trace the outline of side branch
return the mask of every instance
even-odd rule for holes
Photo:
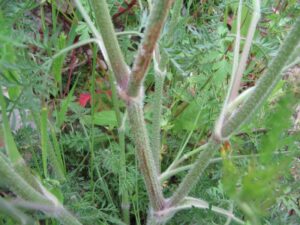
[[[173,206],[179,203],[185,197],[186,197],[192,188],[197,182],[208,165],[214,154],[221,144],[221,138],[225,138],[229,136],[241,126],[246,121],[247,121],[262,104],[270,94],[278,82],[281,78],[281,72],[288,61],[290,56],[293,52],[294,48],[300,43],[300,16],[296,21],[296,22],[293,28],[285,40],[276,57],[275,57],[266,73],[262,76],[254,90],[239,109],[229,119],[222,128],[221,133],[221,137],[213,135],[208,144],[207,149],[201,152],[195,163],[179,186],[177,190],[170,200],[170,205]]]
[[[291,31],[283,43],[277,55],[271,63],[266,72],[259,80],[253,91],[243,104],[229,119],[222,128],[221,135],[224,138],[228,137],[235,131],[244,123],[249,120],[256,110],[260,107],[270,94],[274,88],[281,78],[282,71],[287,63],[295,48],[300,42],[300,16],[296,21]]]
[[[136,97],[140,91],[145,74],[149,66],[156,43],[159,37],[167,16],[170,8],[174,0],[156,0],[155,4],[150,14],[150,17],[147,24],[144,37],[142,42],[139,48],[136,59],[135,59],[130,77],[128,91],[128,96]]]
[[[93,9],[95,13],[96,22],[98,26],[103,39],[104,44],[107,51],[108,56],[111,63],[111,66],[116,78],[118,85],[123,89],[127,88],[128,79],[130,71],[125,61],[118,42],[116,36],[111,18],[109,13],[108,6],[105,0],[91,0],[91,4]]]
[[[188,173],[180,184],[178,188],[174,194],[171,198],[169,203],[172,207],[180,203],[184,197],[186,197],[197,182],[209,164],[211,159],[219,148],[220,144],[218,140],[211,138],[207,145],[205,150],[204,150],[199,154],[198,158],[191,169],[190,169]]]

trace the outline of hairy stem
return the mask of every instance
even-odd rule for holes
[[[9,164],[5,159],[5,156],[2,154],[0,154],[0,174],[2,179],[5,183],[5,185],[17,195],[26,200],[39,204],[47,206],[48,210],[41,210],[47,214],[56,217],[59,221],[66,225],[81,225],[81,223],[66,210],[60,204],[57,199],[54,199],[54,196],[48,197],[50,196],[45,196],[37,191],[24,180]]]
[[[140,92],[144,78],[152,58],[152,54],[159,37],[167,16],[170,8],[172,4],[173,0],[156,0],[152,10],[151,11],[146,28],[145,32],[144,37],[138,51],[137,56],[134,62],[128,86],[128,95],[133,97],[137,96]]]
[[[145,125],[143,114],[142,104],[133,100],[127,103],[127,108],[129,120],[134,138],[140,168],[144,177],[145,182],[151,206],[155,211],[160,210],[164,205],[164,200],[162,192],[162,189],[158,180],[158,175],[154,160],[152,154],[149,142],[147,131]]]
[[[268,70],[261,78],[256,85],[255,89],[241,107],[233,116],[231,116],[222,129],[221,138],[228,137],[253,115],[254,112],[259,108],[269,95],[281,77],[281,71],[285,65],[293,51],[300,41],[300,16],[296,21],[291,31],[284,42],[277,55],[272,62]],[[197,182],[208,165],[210,161],[220,144],[220,137],[213,135],[209,142],[207,149],[200,153],[199,157],[192,168],[179,186],[177,190],[170,200],[170,205],[176,205],[186,196]]]
[[[183,3],[183,0],[176,0],[174,4],[174,6],[172,12],[172,17],[170,23],[168,32],[166,38],[167,45],[171,45],[173,42],[174,38],[174,34],[178,25],[178,20],[180,16]]]
[[[163,48],[161,56],[158,45],[157,45],[154,52],[154,57],[155,83],[155,92],[153,102],[153,112],[151,144],[153,156],[159,175],[161,170],[160,159],[161,139],[160,134],[161,136],[160,130],[161,128],[160,123],[162,111],[163,88],[166,72],[167,67],[169,59],[167,52]],[[171,24],[166,37],[166,41],[167,45],[171,44],[173,41],[173,37],[176,26],[180,13],[183,2],[183,0],[179,0],[175,2],[173,13],[170,24]]]
[[[160,152],[161,146],[160,127],[162,108],[162,103],[163,87],[165,76],[162,76],[158,74],[156,74],[155,79],[155,88],[154,99],[153,103],[156,105],[153,105],[153,114],[152,135],[151,145],[152,147],[153,156],[156,166],[158,173],[160,173]]]
[[[151,144],[153,157],[157,168],[158,174],[160,174],[160,158],[161,140],[161,136],[160,138],[161,132],[160,133],[161,126],[160,126],[162,110],[163,92],[163,87],[165,78],[167,61],[168,61],[168,57],[166,56],[161,58],[159,51],[159,50],[158,46],[154,52],[154,59],[155,81],[155,91],[153,101],[153,117],[152,121],[151,140]]]
[[[5,199],[1,197],[0,198],[0,213],[15,219],[14,220],[19,223],[17,224],[27,225],[34,224],[34,219],[30,216],[23,212],[8,201]]]
[[[123,89],[127,88],[127,84],[129,75],[129,69],[125,61],[118,42],[117,39],[109,12],[108,6],[105,0],[91,0],[91,4],[95,14],[96,22],[98,26],[103,39],[104,44],[107,51],[108,57],[110,61],[112,69],[115,75],[118,85]]]
[[[206,149],[201,152],[198,157],[198,158],[194,164],[194,166],[190,169],[188,173],[180,184],[178,188],[171,198],[170,201],[170,205],[172,206],[176,205],[185,197],[186,197],[193,187],[197,182],[209,164],[210,160],[218,149],[220,144],[217,140],[211,138],[207,145]]]
[[[222,208],[216,206],[212,206],[207,202],[201,199],[199,199],[191,197],[186,197],[181,205],[180,205],[177,207],[182,209],[187,208],[192,208],[207,209],[211,210],[232,220],[239,224],[245,224],[245,222],[235,216],[232,212]]]
[[[263,103],[268,97],[271,93],[276,84],[278,83],[281,78],[282,70],[286,64],[289,59],[289,57],[293,52],[294,48],[299,44],[300,40],[300,16],[296,21],[291,31],[286,38],[281,47],[275,58],[273,59],[264,75],[260,78],[253,91],[238,110],[227,120],[222,128],[221,136],[225,138],[229,136],[239,128],[240,126],[251,118],[255,112]]]
[[[174,168],[174,169],[166,171],[160,175],[159,179],[160,183],[162,183],[169,178],[179,173],[190,169],[193,167],[194,163],[192,164],[186,165]],[[261,156],[263,154],[252,154],[250,155],[240,155],[228,156],[228,159],[233,160],[239,159],[254,158]],[[209,162],[209,164],[218,163],[216,162],[221,162],[225,159],[222,157],[218,157],[216,158],[212,158]],[[288,155],[292,154],[292,152],[275,152],[274,155]]]

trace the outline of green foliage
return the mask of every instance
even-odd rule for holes
[[[108,126],[111,128],[117,127],[118,123],[117,124],[117,119],[114,111],[110,110],[112,111],[102,111],[94,114],[94,118],[92,120],[91,116],[88,115],[84,117],[84,119],[86,122],[86,123],[90,124],[92,123],[99,126]]]
[[[267,134],[261,138],[258,148],[259,155],[251,159],[244,165],[239,165],[230,159],[230,156],[224,156],[224,174],[223,181],[226,193],[233,198],[252,224],[261,224],[261,217],[268,215],[268,210],[276,201],[279,196],[282,196],[287,185],[284,181],[289,173],[286,169],[291,162],[292,158],[291,156],[297,152],[297,135],[288,134],[288,130],[291,126],[291,118],[295,104],[299,102],[292,92],[288,91],[288,93],[282,96],[270,112],[266,115],[264,124],[267,129]]]
[[[2,154],[5,148],[1,144],[4,139],[11,152],[19,152],[36,177],[40,178],[44,186],[84,224],[123,224],[122,209],[123,198],[128,194],[130,205],[130,224],[146,224],[149,201],[135,155],[132,132],[128,127],[127,120],[121,121],[119,117],[126,115],[125,104],[116,103],[110,104],[111,96],[102,99],[102,93],[113,87],[114,81],[108,81],[107,71],[102,68],[103,56],[98,52],[89,53],[95,46],[87,45],[76,50],[75,63],[72,64],[71,53],[65,53],[53,60],[53,55],[79,40],[88,40],[93,34],[74,7],[65,10],[66,5],[71,5],[70,1],[15,1],[2,0],[0,4],[0,85],[8,90],[9,97],[0,98],[2,115],[7,110],[7,117],[1,116],[1,124],[6,126],[0,132],[0,150]],[[203,1],[187,0],[178,15],[176,26],[167,21],[159,45],[168,59],[167,72],[163,93],[163,106],[161,143],[162,171],[168,168],[181,148],[184,154],[190,152],[207,141],[226,95],[232,64],[237,5],[231,1]],[[208,167],[202,179],[190,194],[205,199],[212,205],[232,209],[237,216],[248,218],[248,224],[297,224],[299,220],[299,182],[290,175],[289,171],[299,153],[299,135],[289,133],[290,121],[297,99],[282,84],[252,123],[244,126],[241,134],[231,137],[232,152],[226,153],[222,168],[219,157]],[[300,11],[299,3],[294,0],[285,1],[286,7],[280,5],[278,14],[273,12],[276,1],[262,1],[263,18],[257,30],[242,82],[242,90],[251,87],[261,75],[269,60],[276,54],[278,47]],[[22,217],[41,224],[56,225],[58,222],[41,214],[26,210],[26,215],[9,201],[16,196],[1,186],[0,213],[0,224],[13,225]],[[113,22],[118,31],[143,32],[149,12],[147,1],[136,1],[142,3],[143,11],[137,5]],[[210,210],[193,209],[179,213],[167,224],[225,224],[227,220]],[[155,71],[151,65],[145,85],[146,94],[144,108],[147,128],[151,128],[153,111],[156,107],[153,97]],[[140,37],[135,34],[117,36],[126,60],[129,65],[134,61]],[[165,196],[170,196],[184,177],[184,173],[178,173],[163,184]],[[18,131],[10,132],[9,125],[14,110],[19,110],[23,124],[35,124],[35,126],[22,126]],[[243,24],[241,32],[245,37],[251,17],[252,9],[249,1],[245,1],[242,13]],[[83,107],[78,104],[78,95],[89,90],[94,104]],[[108,0],[110,14],[114,15],[122,7],[126,7],[124,1]],[[232,30],[227,29],[228,15],[230,9],[233,14]],[[93,19],[89,1],[83,0],[82,4]],[[253,128],[263,128],[267,132],[255,133]],[[173,29],[171,42],[167,40],[168,32]],[[186,162],[193,163],[196,157],[192,156]],[[70,91],[64,91],[69,83]],[[126,154],[123,159],[123,150]]]

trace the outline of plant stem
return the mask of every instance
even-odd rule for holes
[[[185,154],[179,159],[177,160],[179,161],[174,161],[173,165],[172,165],[167,169],[170,170],[177,167],[180,163],[181,163],[192,156],[199,153],[200,151],[204,150],[207,146],[207,144],[203,144],[205,145],[202,145],[199,147]]]
[[[132,100],[127,103],[127,108],[129,120],[134,138],[140,168],[144,177],[145,182],[150,202],[151,206],[153,210],[157,211],[163,208],[164,204],[164,200],[162,192],[162,189],[158,180],[158,175],[154,160],[152,154],[149,142],[147,131],[145,125],[142,107],[142,103]]]
[[[170,200],[170,205],[176,205],[186,196],[187,196],[191,189],[199,179],[199,178],[208,165],[210,161],[220,144],[220,138],[224,138],[229,136],[251,117],[256,110],[261,106],[263,102],[269,95],[281,77],[281,71],[285,65],[293,51],[300,41],[300,16],[296,21],[291,31],[285,40],[276,57],[275,57],[266,73],[260,78],[255,89],[245,101],[245,102],[237,112],[227,121],[222,129],[221,137],[213,135],[208,144],[207,149],[200,153],[199,157],[192,168],[184,179],[180,184],[177,190]]]
[[[111,67],[111,63],[107,53],[107,50],[103,42],[103,39],[100,33],[97,29],[86,11],[79,0],[74,0],[74,2],[79,11],[90,29],[97,41],[96,41],[100,49],[105,60],[107,64]],[[110,19],[110,18],[111,17],[107,18]]]
[[[238,65],[238,66],[234,72],[234,76],[232,76],[232,83],[230,87],[230,93],[228,97],[228,102],[225,103],[229,103],[231,102],[237,97],[239,88],[240,88],[240,83],[244,72],[247,65],[247,61],[249,54],[253,38],[255,33],[256,27],[259,21],[260,17],[260,1],[258,0],[254,0],[254,10],[252,18],[248,32],[244,48],[241,57],[240,61]],[[239,41],[240,36],[239,32],[238,32],[237,37],[237,44],[239,44],[240,40]],[[239,13],[241,13],[242,4],[240,2],[239,9]],[[239,46],[235,46],[239,51]],[[240,27],[236,30],[240,31]]]
[[[93,43],[98,43],[98,39],[94,38],[90,38],[90,39],[83,40],[71,45],[67,47],[62,49],[54,55],[52,57],[50,60],[51,61],[46,61],[46,63],[48,63],[61,56],[70,51],[72,51],[72,50],[88,44]]]
[[[90,172],[89,170],[90,176],[91,186],[93,189],[94,183],[94,173],[95,165],[94,163],[95,159],[94,142],[95,136],[94,125],[95,111],[96,97],[95,93],[96,91],[95,87],[96,79],[96,75],[97,55],[97,47],[94,45],[92,45],[93,54],[92,57],[92,80],[90,89],[91,97],[91,125],[90,129],[91,129],[89,140],[90,158]]]
[[[186,197],[183,202],[183,203],[178,206],[179,209],[180,207],[180,210],[187,208],[195,208],[204,209],[208,209],[212,210],[212,211],[224,216],[233,220],[237,223],[240,224],[245,224],[245,222],[235,216],[232,212],[219,207],[214,206],[210,206],[208,202],[204,201],[204,200],[191,197]]]
[[[145,32],[144,37],[138,51],[137,56],[134,62],[128,86],[128,95],[134,97],[138,96],[141,90],[143,81],[144,78],[150,63],[155,46],[159,37],[167,16],[173,1],[171,0],[156,0],[152,10],[149,17]]]
[[[129,75],[129,69],[125,61],[118,42],[117,39],[109,12],[108,6],[106,0],[91,0],[91,5],[95,14],[96,22],[102,35],[104,44],[107,51],[108,57],[109,59],[118,84],[122,89],[126,89]]]
[[[118,137],[120,153],[120,161],[121,169],[119,177],[119,185],[120,187],[122,183],[126,182],[127,176],[126,158],[125,145],[125,128],[123,127],[123,123],[122,116],[120,110],[119,100],[117,94],[117,90],[115,84],[115,80],[112,71],[108,71],[109,82],[111,87],[112,93],[112,98],[113,106],[116,116],[118,124]],[[129,214],[130,206],[129,195],[128,190],[121,190],[121,187],[119,191],[121,195],[121,208],[122,212],[123,220],[126,224],[130,224],[130,212]]]
[[[5,156],[2,154],[0,154],[0,174],[7,187],[11,190],[17,195],[23,198],[23,199],[31,201],[35,203],[47,206],[48,210],[42,210],[47,214],[55,217],[61,222],[66,225],[81,225],[81,223],[59,204],[57,199],[50,199],[46,196],[44,196],[38,192],[23,179],[9,164],[5,159]],[[52,198],[55,196],[51,196]]]
[[[168,55],[164,49],[162,51],[162,57],[160,54],[158,44],[154,52],[154,59],[155,81],[155,90],[153,102],[153,111],[151,144],[153,156],[157,169],[159,175],[161,170],[160,160],[161,138],[161,128],[160,124],[162,111],[163,89],[164,82],[165,78],[167,65],[169,61]],[[173,41],[173,36],[178,20],[179,15],[180,17],[180,11],[184,0],[179,0],[175,2],[174,8],[174,12],[170,24],[171,24],[166,39],[167,44],[171,44]]]
[[[191,165],[187,165],[172,169],[173,170],[169,170],[161,174],[159,178],[160,183],[162,183],[169,178],[177,174],[177,173],[191,169],[193,166],[193,164],[189,164]]]
[[[96,22],[100,30],[102,36],[105,49],[108,59],[108,64],[112,67],[108,70],[110,84],[112,89],[112,96],[113,104],[116,115],[118,122],[119,127],[121,128],[122,120],[119,108],[117,93],[114,76],[116,79],[118,84],[121,89],[125,89],[127,85],[129,73],[128,67],[124,59],[119,45],[117,39],[113,26],[106,1],[104,0],[96,1],[98,0],[91,0],[91,5],[94,11],[96,19]],[[126,181],[126,168],[125,145],[125,131],[119,129],[118,132],[119,141],[121,156],[121,167],[122,169],[120,177],[120,183]],[[127,190],[122,193],[122,209],[123,219],[125,223],[129,224],[129,198]],[[90,20],[86,14],[85,19],[89,21],[89,24],[92,29],[94,27]],[[98,40],[100,37],[97,30],[92,31]],[[77,7],[81,7],[81,3],[77,3]],[[85,13],[84,9],[81,9],[81,13],[84,14]],[[111,68],[114,72],[110,71]]]
[[[271,93],[275,86],[281,78],[281,72],[284,67],[289,59],[289,57],[293,52],[294,48],[299,44],[300,40],[300,17],[298,17],[292,29],[286,38],[284,42],[276,56],[272,61],[268,69],[265,73],[259,80],[256,85],[254,90],[237,111],[227,120],[222,128],[221,134],[223,138],[229,137],[232,133],[236,131],[240,126],[251,118],[255,112],[263,103]]]
[[[235,84],[238,76],[237,74],[237,70],[239,67],[239,61],[240,47],[241,35],[240,37],[241,20],[242,12],[243,0],[239,0],[239,3],[237,17],[237,21],[236,34],[234,48],[234,53],[232,69],[230,83],[228,88],[227,95],[224,101],[222,109],[216,124],[215,127],[215,131],[220,137],[221,135],[221,129],[224,122],[226,116],[226,112],[234,87]],[[226,12],[227,16],[228,12]]]
[[[6,160],[6,158],[1,152],[0,157],[0,170],[1,178],[4,182],[5,180],[5,185],[10,189],[14,191],[17,195],[27,200],[29,200],[42,203],[49,203],[42,195],[42,194],[38,192],[31,186],[22,178],[20,176],[12,167]]]
[[[12,218],[19,224],[25,225],[34,224],[34,221],[32,217],[24,213],[19,209],[13,205],[8,201],[1,197],[0,198],[0,210],[1,214],[3,214]]]
[[[176,205],[185,197],[186,197],[193,187],[197,182],[209,164],[210,160],[218,149],[220,144],[217,140],[211,138],[207,145],[206,149],[201,152],[198,157],[198,158],[194,164],[195,165],[191,168],[186,176],[180,184],[178,188],[171,198],[170,201],[170,205],[172,206]]]
[[[160,131],[161,125],[160,127],[162,108],[162,103],[163,87],[165,76],[163,76],[156,74],[155,79],[155,90],[153,102],[154,105],[153,106],[152,133],[151,145],[152,147],[153,156],[156,166],[158,174],[159,172],[160,174],[160,158],[161,140],[161,136],[160,138],[161,133]]]
[[[190,169],[193,167],[194,163],[192,164],[186,165],[174,168],[175,169],[165,171],[165,172],[161,174],[159,178],[160,182],[161,183],[162,183],[169,178],[179,173]],[[252,154],[250,155],[240,155],[228,156],[228,159],[233,160],[239,159],[254,158],[261,156],[263,154]],[[216,158],[212,158],[209,162],[209,164],[211,164],[223,161],[225,159],[222,157],[218,157]],[[292,154],[292,152],[276,152],[273,154],[278,155]]]
[[[167,63],[168,61],[168,57],[166,56],[161,58],[159,51],[159,48],[157,47],[154,52],[154,59],[155,81],[155,91],[153,100],[152,105],[153,103],[153,117],[152,121],[151,140],[151,144],[153,157],[155,162],[158,174],[160,174],[160,167],[161,167],[160,163],[161,135],[161,126],[160,126],[162,110],[163,93],[163,89],[165,77],[166,71],[165,73]]]
[[[174,39],[174,34],[178,25],[178,20],[180,17],[182,7],[183,3],[183,0],[176,0],[174,4],[174,6],[172,12],[172,16],[169,27],[168,32],[166,36],[166,41],[168,46],[172,44]]]
[[[184,160],[188,158],[183,158],[186,157],[190,157],[192,153],[192,155],[197,153],[203,149],[203,145],[202,148],[199,150],[198,148],[186,154],[182,157],[181,156],[189,141],[196,127],[196,125],[197,123],[203,108],[202,107],[200,111],[199,109],[198,115],[196,117],[193,128],[190,132],[183,145],[180,149],[176,156],[174,160],[171,164],[166,171],[172,170],[172,169],[177,167],[177,165],[184,161]]]
[[[32,175],[29,168],[27,167],[25,162],[18,149],[14,140],[11,129],[9,124],[9,120],[7,116],[7,108],[5,100],[2,92],[2,88],[0,88],[0,101],[2,121],[3,121],[2,126],[4,135],[4,139],[5,147],[8,157],[12,163],[13,166],[16,171],[33,187],[37,190],[40,191],[39,185],[35,179]]]

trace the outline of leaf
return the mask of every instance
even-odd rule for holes
[[[80,41],[89,39],[90,37],[90,32],[89,28],[87,24],[83,22],[79,22],[79,24],[76,29],[76,33],[80,35],[79,41],[80,39]]]
[[[251,10],[245,4],[242,6],[242,10],[241,23],[242,21],[241,28],[241,35],[245,37],[247,34],[249,26],[250,26],[252,14]],[[237,17],[235,17],[235,18],[232,25],[232,33],[234,33],[235,35],[237,28]],[[236,10],[238,6],[238,3],[235,4]]]
[[[60,111],[57,111],[57,121],[56,123],[57,127],[60,127],[64,122],[66,118],[66,114],[70,103],[71,103],[75,88],[77,84],[77,79],[74,85],[66,98],[62,100],[61,105]]]
[[[60,92],[62,89],[62,70],[64,62],[66,55],[67,54],[63,54],[55,59],[54,60],[52,64],[52,70],[54,77],[55,80],[58,85]],[[63,32],[59,37],[57,45],[58,50],[65,48],[66,44],[66,40],[67,38],[65,34]]]
[[[203,125],[195,120],[199,112],[203,110],[203,106],[196,101],[194,101],[189,104],[189,105],[177,119],[175,120],[174,125],[174,130],[180,131],[183,129],[189,131],[191,131],[198,128],[199,127]],[[200,116],[200,118],[198,118],[198,121],[202,121],[203,117],[207,115],[205,113],[201,113]]]
[[[89,124],[93,123],[95,125],[104,126],[117,127],[118,125],[116,116],[114,111],[110,110],[108,111],[102,111],[94,114],[94,118],[92,122],[92,117],[89,115],[84,116],[84,121]]]
[[[222,60],[214,64],[213,69],[217,70],[216,71],[213,75],[213,80],[215,85],[220,86],[225,79],[228,74],[229,76],[231,69],[231,64],[229,63],[225,60]]]

